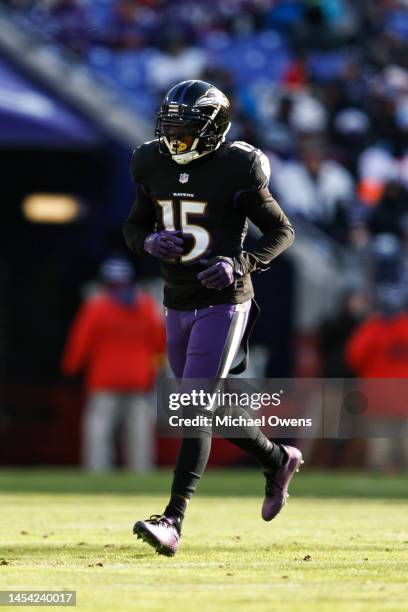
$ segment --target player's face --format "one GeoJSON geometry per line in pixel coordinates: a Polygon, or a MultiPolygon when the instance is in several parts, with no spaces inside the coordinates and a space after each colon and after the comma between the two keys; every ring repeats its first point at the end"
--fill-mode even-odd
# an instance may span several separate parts
{"type": "Polygon", "coordinates": [[[197,122],[192,125],[190,124],[183,124],[170,119],[171,120],[163,121],[162,128],[162,133],[166,140],[167,145],[169,148],[172,155],[182,154],[188,152],[194,145],[195,139],[199,134],[201,126],[201,122],[197,122]]]}
{"type": "Polygon", "coordinates": [[[170,144],[173,154],[179,154],[184,153],[189,151],[194,141],[193,135],[184,132],[175,128],[167,137],[170,144]]]}

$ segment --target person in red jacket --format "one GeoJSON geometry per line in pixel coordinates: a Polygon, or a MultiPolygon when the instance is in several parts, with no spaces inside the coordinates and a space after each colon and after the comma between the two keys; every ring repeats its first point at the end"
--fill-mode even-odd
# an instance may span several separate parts
{"type": "Polygon", "coordinates": [[[132,266],[124,259],[116,258],[105,261],[101,267],[102,292],[83,303],[72,325],[62,360],[62,369],[65,375],[70,376],[83,372],[88,395],[82,426],[83,465],[90,470],[110,470],[114,464],[114,438],[118,423],[123,420],[127,463],[128,467],[140,471],[151,468],[153,459],[153,421],[150,395],[156,381],[158,364],[165,351],[165,328],[159,307],[153,298],[134,286],[132,266]]]}
{"type": "Polygon", "coordinates": [[[404,294],[400,287],[389,284],[377,288],[377,312],[356,328],[347,343],[345,349],[346,362],[357,378],[378,380],[366,383],[365,389],[370,413],[366,414],[376,426],[376,432],[384,432],[388,437],[371,437],[368,446],[368,465],[372,468],[385,468],[408,467],[408,408],[405,394],[401,384],[394,380],[388,382],[380,379],[408,379],[408,312],[404,306],[404,294]]]}
{"type": "Polygon", "coordinates": [[[349,367],[361,378],[408,378],[408,312],[404,311],[390,318],[383,318],[378,315],[374,315],[368,319],[357,328],[351,337],[346,348],[346,356],[349,367]]]}

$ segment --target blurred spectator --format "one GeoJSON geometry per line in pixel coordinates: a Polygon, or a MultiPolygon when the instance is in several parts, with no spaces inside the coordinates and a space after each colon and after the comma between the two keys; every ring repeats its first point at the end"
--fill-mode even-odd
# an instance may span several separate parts
{"type": "MultiPolygon", "coordinates": [[[[349,379],[353,374],[345,360],[344,353],[345,346],[354,329],[366,316],[369,311],[370,305],[368,295],[357,286],[352,286],[345,291],[339,310],[336,315],[324,321],[320,327],[317,335],[319,355],[321,363],[320,376],[325,379],[349,379]]],[[[340,438],[333,440],[321,440],[317,445],[319,455],[325,457],[325,463],[333,466],[346,465],[353,461],[357,443],[355,439],[340,438]]],[[[336,412],[335,407],[341,405],[342,401],[343,386],[337,383],[331,384],[329,380],[325,387],[325,405],[328,409],[325,414],[325,421],[327,426],[339,427],[332,421],[335,417],[336,412]]]]}
{"type": "Polygon", "coordinates": [[[315,143],[306,143],[301,149],[301,160],[296,162],[292,161],[282,163],[277,173],[273,177],[273,184],[283,206],[287,209],[288,213],[308,220],[334,234],[341,229],[338,219],[350,207],[354,197],[353,180],[349,172],[334,160],[326,159],[322,145],[315,143]]]}
{"type": "Polygon", "coordinates": [[[165,50],[152,56],[148,63],[148,78],[150,86],[155,90],[160,92],[165,90],[174,83],[193,78],[199,78],[200,74],[204,69],[206,62],[206,58],[205,54],[200,48],[194,47],[186,47],[182,38],[174,38],[169,43],[165,50]]]}
{"type": "Polygon", "coordinates": [[[397,110],[398,106],[396,97],[384,96],[374,96],[372,100],[372,119],[375,126],[376,134],[380,142],[390,150],[395,157],[399,157],[403,152],[406,140],[406,136],[397,121],[397,110]]]}
{"type": "MultiPolygon", "coordinates": [[[[408,322],[406,278],[404,271],[402,247],[395,236],[383,234],[376,238],[373,245],[373,256],[372,273],[374,288],[375,312],[353,332],[345,348],[346,363],[356,377],[360,378],[381,379],[408,378],[408,322]]],[[[368,465],[373,468],[408,468],[408,411],[404,398],[391,396],[392,385],[380,405],[369,406],[374,414],[370,415],[379,430],[389,433],[389,437],[370,437],[368,447],[368,465]],[[404,405],[401,411],[401,399],[404,405]]]]}
{"type": "Polygon", "coordinates": [[[125,259],[107,259],[101,266],[102,293],[86,301],[81,307],[70,332],[62,362],[62,370],[69,377],[85,371],[88,397],[82,424],[82,450],[84,467],[91,470],[110,470],[114,464],[115,433],[119,423],[123,421],[127,466],[140,472],[152,468],[154,446],[153,429],[154,425],[153,412],[149,395],[155,384],[159,360],[165,352],[165,331],[158,305],[150,296],[141,292],[133,283],[133,270],[125,259]]]}
{"type": "Polygon", "coordinates": [[[364,319],[368,312],[370,306],[367,295],[357,288],[346,291],[339,311],[336,316],[322,323],[318,334],[321,363],[321,375],[325,378],[346,378],[351,376],[351,372],[344,358],[344,348],[352,332],[359,323],[364,319]]]}
{"type": "Polygon", "coordinates": [[[290,122],[291,115],[293,108],[293,98],[289,95],[282,95],[277,101],[276,107],[273,114],[260,123],[259,129],[261,142],[261,146],[272,150],[277,154],[283,157],[291,156],[295,149],[295,135],[290,122]]]}
{"type": "Polygon", "coordinates": [[[79,0],[53,0],[42,7],[38,9],[44,11],[48,9],[49,13],[48,30],[60,44],[67,46],[70,50],[82,56],[88,47],[91,36],[91,31],[90,24],[87,22],[85,8],[79,0]]]}
{"type": "Polygon", "coordinates": [[[290,121],[292,129],[300,136],[311,135],[318,135],[324,133],[327,126],[327,112],[323,104],[317,97],[308,95],[299,95],[294,98],[293,109],[290,116],[290,121]]]}
{"type": "Polygon", "coordinates": [[[386,183],[381,200],[368,216],[367,223],[368,228],[372,234],[388,233],[398,236],[402,236],[402,228],[401,226],[402,220],[408,213],[408,193],[402,184],[395,180],[386,183]]]}
{"type": "Polygon", "coordinates": [[[333,121],[331,127],[333,140],[340,159],[346,168],[355,175],[358,162],[361,152],[366,145],[368,139],[370,126],[370,120],[366,113],[357,108],[351,107],[346,107],[333,116],[333,121]]]}
{"type": "Polygon", "coordinates": [[[357,162],[357,169],[360,180],[358,186],[358,192],[359,200],[367,207],[375,206],[382,197],[384,186],[387,182],[398,180],[399,170],[398,161],[381,143],[376,143],[361,152],[357,162]]]}
{"type": "Polygon", "coordinates": [[[146,42],[143,26],[138,20],[138,7],[136,3],[131,0],[121,0],[114,5],[112,19],[107,30],[105,43],[109,46],[120,49],[134,49],[141,48],[146,42]]]}
{"type": "MultiPolygon", "coordinates": [[[[346,359],[349,366],[358,378],[408,378],[408,312],[404,311],[389,316],[390,304],[387,304],[387,315],[378,312],[356,329],[346,347],[346,359]]],[[[367,463],[369,467],[377,469],[408,468],[408,412],[403,416],[400,411],[401,400],[395,403],[389,395],[384,401],[381,412],[371,417],[375,422],[378,431],[388,432],[389,437],[374,437],[369,439],[367,463]]],[[[394,308],[395,302],[394,296],[390,296],[389,300],[394,308]]]]}
{"type": "Polygon", "coordinates": [[[371,257],[370,275],[373,286],[376,287],[383,285],[388,286],[396,286],[404,289],[404,252],[402,243],[395,235],[383,233],[376,236],[370,245],[371,257]]]}

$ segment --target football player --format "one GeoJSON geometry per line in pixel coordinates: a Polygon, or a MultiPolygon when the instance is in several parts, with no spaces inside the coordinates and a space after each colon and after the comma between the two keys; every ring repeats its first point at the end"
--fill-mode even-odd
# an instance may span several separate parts
{"type": "MultiPolygon", "coordinates": [[[[230,126],[230,105],[225,95],[211,84],[198,80],[188,80],[173,86],[165,96],[158,114],[154,140],[143,144],[134,151],[131,172],[137,187],[137,197],[123,228],[128,247],[136,254],[159,258],[165,283],[164,294],[169,362],[177,380],[206,379],[215,385],[227,375],[240,344],[246,341],[245,332],[255,315],[251,274],[268,268],[272,260],[290,246],[294,238],[293,228],[268,189],[270,169],[267,156],[246,142],[226,142],[225,138],[230,126]],[[242,249],[249,219],[259,228],[261,235],[252,251],[242,249]]],[[[187,506],[205,469],[210,452],[212,425],[197,428],[193,437],[183,436],[174,474],[169,503],[162,514],[135,522],[134,532],[161,554],[172,556],[178,549],[183,519],[187,506]]],[[[289,482],[303,459],[298,449],[273,443],[255,425],[242,428],[231,441],[251,454],[262,464],[266,480],[266,493],[262,508],[262,518],[267,521],[273,519],[285,504],[289,482]]],[[[183,411],[192,417],[201,411],[192,405],[183,411]]],[[[242,408],[236,406],[229,409],[232,415],[247,414],[242,408]]]]}

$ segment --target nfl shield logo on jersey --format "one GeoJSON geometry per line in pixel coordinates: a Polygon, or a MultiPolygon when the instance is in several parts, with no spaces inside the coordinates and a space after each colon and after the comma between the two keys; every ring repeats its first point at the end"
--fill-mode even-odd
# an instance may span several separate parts
{"type": "Polygon", "coordinates": [[[189,179],[189,174],[187,173],[181,173],[179,177],[179,182],[182,183],[186,183],[189,179]]]}

